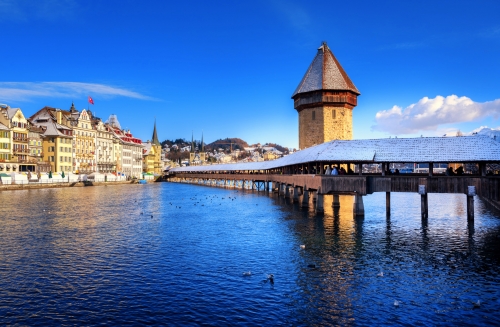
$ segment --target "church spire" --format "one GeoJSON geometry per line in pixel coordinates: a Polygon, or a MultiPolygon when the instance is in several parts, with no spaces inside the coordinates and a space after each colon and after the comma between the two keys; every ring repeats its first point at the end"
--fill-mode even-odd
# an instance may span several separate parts
{"type": "Polygon", "coordinates": [[[157,135],[156,124],[156,118],[154,124],[154,129],[152,139],[152,144],[161,146],[161,144],[158,139],[157,135]]]}
{"type": "Polygon", "coordinates": [[[191,151],[189,152],[195,153],[194,138],[194,132],[192,132],[192,138],[191,147],[191,151]]]}
{"type": "Polygon", "coordinates": [[[202,131],[201,145],[201,152],[204,152],[204,146],[203,137],[203,133],[202,131]]]}
{"type": "Polygon", "coordinates": [[[73,101],[70,109],[70,112],[73,113],[77,112],[77,111],[74,105],[74,103],[73,101]]]}

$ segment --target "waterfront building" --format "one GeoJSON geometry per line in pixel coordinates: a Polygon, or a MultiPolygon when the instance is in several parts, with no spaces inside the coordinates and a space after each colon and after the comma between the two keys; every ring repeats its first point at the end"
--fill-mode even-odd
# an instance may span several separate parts
{"type": "Polygon", "coordinates": [[[63,172],[67,173],[73,171],[73,131],[71,127],[71,120],[69,116],[69,112],[55,108],[46,106],[30,117],[29,120],[31,124],[40,128],[44,131],[39,134],[42,140],[42,153],[41,160],[42,162],[39,166],[38,171],[46,171],[48,165],[50,165],[49,170],[53,172],[63,172]]]}
{"type": "Polygon", "coordinates": [[[10,130],[7,126],[0,122],[0,173],[10,170],[10,162],[12,154],[11,151],[11,134],[10,130]]]}
{"type": "Polygon", "coordinates": [[[96,132],[96,149],[97,171],[104,173],[110,173],[116,171],[116,162],[114,159],[113,151],[114,149],[114,138],[109,126],[103,123],[101,119],[94,119],[93,122],[94,128],[96,132]]]}
{"type": "Polygon", "coordinates": [[[28,122],[20,108],[11,108],[7,105],[0,105],[0,123],[7,127],[9,130],[10,144],[11,148],[9,162],[11,162],[10,167],[13,171],[18,170],[19,164],[27,162],[29,152],[28,147],[28,122]]]}
{"type": "Polygon", "coordinates": [[[143,170],[143,149],[144,147],[141,140],[133,136],[130,130],[122,130],[118,121],[116,115],[111,115],[107,122],[110,129],[109,129],[116,141],[114,144],[114,150],[116,154],[116,166],[117,172],[125,174],[128,177],[140,178],[143,170]]]}
{"type": "Polygon", "coordinates": [[[31,163],[36,165],[34,170],[29,171],[42,172],[48,172],[51,170],[51,166],[49,162],[44,160],[43,155],[44,155],[43,148],[43,140],[45,131],[45,127],[37,126],[30,124],[29,128],[28,137],[29,141],[28,146],[29,150],[28,161],[31,163]]]}
{"type": "Polygon", "coordinates": [[[353,136],[352,110],[357,104],[357,97],[361,94],[346,73],[326,43],[324,41],[292,96],[294,107],[297,111],[299,116],[299,148],[302,149],[334,140],[351,140],[353,136]]]}
{"type": "Polygon", "coordinates": [[[41,161],[43,153],[43,149],[42,145],[43,141],[42,134],[44,133],[44,129],[42,127],[31,125],[30,127],[29,125],[28,136],[29,159],[29,160],[36,162],[41,161]]]}
{"type": "Polygon", "coordinates": [[[84,109],[78,113],[73,104],[70,110],[72,118],[77,118],[72,121],[72,125],[74,132],[74,162],[73,171],[77,173],[84,173],[89,174],[97,171],[97,165],[95,153],[96,131],[93,129],[91,119],[92,118],[91,113],[84,109]]]}
{"type": "Polygon", "coordinates": [[[156,121],[155,120],[154,127],[152,138],[152,148],[154,151],[153,155],[154,169],[153,173],[160,175],[162,172],[163,165],[162,164],[161,155],[162,147],[161,149],[161,144],[158,138],[157,133],[156,125],[156,121]]]}
{"type": "Polygon", "coordinates": [[[154,164],[155,156],[155,148],[149,139],[146,143],[143,143],[144,148],[143,149],[143,172],[146,173],[154,173],[154,169],[155,163],[154,164]]]}

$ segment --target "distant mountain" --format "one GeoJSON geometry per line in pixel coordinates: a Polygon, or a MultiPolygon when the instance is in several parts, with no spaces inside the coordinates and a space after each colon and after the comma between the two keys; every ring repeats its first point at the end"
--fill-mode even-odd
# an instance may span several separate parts
{"type": "Polygon", "coordinates": [[[206,151],[210,151],[217,150],[221,148],[225,151],[230,150],[239,150],[243,151],[245,147],[249,146],[247,142],[238,138],[227,138],[225,139],[220,139],[213,142],[205,145],[205,149],[206,151]]]}
{"type": "MultiPolygon", "coordinates": [[[[253,147],[259,147],[262,145],[258,144],[250,145],[245,141],[239,138],[226,138],[224,139],[219,139],[213,142],[204,145],[204,149],[208,152],[212,152],[215,150],[223,149],[225,153],[226,152],[237,150],[244,151],[244,148],[253,147]]],[[[191,145],[191,141],[184,139],[179,138],[174,140],[164,140],[161,144],[163,148],[166,144],[170,148],[174,144],[181,148],[191,145]]],[[[273,147],[285,154],[288,153],[288,148],[279,145],[274,143],[267,143],[262,147],[273,147]]],[[[195,146],[196,148],[201,149],[201,140],[194,140],[195,146]]]]}

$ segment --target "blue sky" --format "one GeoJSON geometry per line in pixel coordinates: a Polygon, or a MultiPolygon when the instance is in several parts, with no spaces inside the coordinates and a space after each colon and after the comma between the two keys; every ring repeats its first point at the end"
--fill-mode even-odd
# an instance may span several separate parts
{"type": "Polygon", "coordinates": [[[279,0],[229,1],[156,1],[0,0],[0,40],[2,47],[0,54],[0,103],[21,108],[28,117],[46,105],[69,110],[72,100],[79,110],[88,107],[87,96],[91,95],[95,103],[90,109],[105,121],[110,114],[116,114],[122,126],[145,141],[151,138],[155,117],[160,139],[201,137],[202,131],[206,142],[227,137],[239,137],[250,143],[274,142],[290,147],[298,147],[298,118],[291,96],[323,41],[327,43],[361,93],[353,115],[354,138],[404,137],[453,135],[460,129],[465,135],[481,127],[499,128],[500,98],[500,1],[337,1],[283,1],[279,0]]]}

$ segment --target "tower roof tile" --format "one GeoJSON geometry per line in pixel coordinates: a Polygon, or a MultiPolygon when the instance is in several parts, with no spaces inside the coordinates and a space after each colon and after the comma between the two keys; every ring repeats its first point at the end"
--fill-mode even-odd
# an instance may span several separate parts
{"type": "Polygon", "coordinates": [[[301,81],[292,96],[292,98],[301,93],[323,90],[338,90],[351,91],[359,95],[360,93],[331,51],[325,41],[319,48],[316,55],[301,81]]]}

